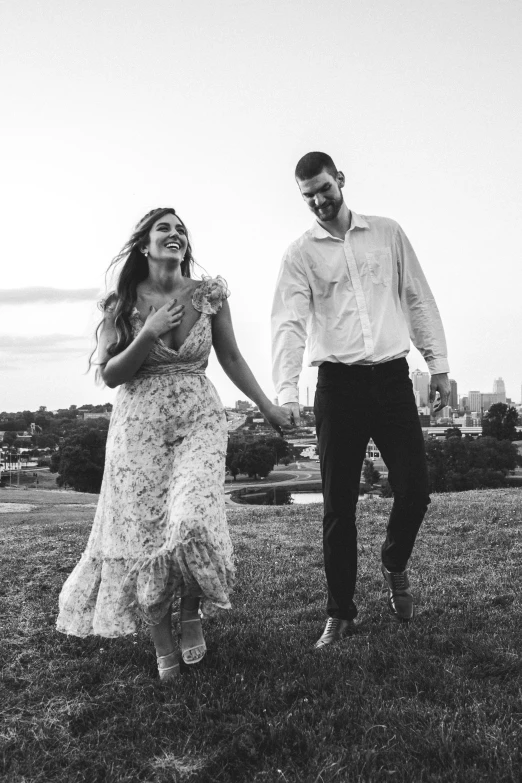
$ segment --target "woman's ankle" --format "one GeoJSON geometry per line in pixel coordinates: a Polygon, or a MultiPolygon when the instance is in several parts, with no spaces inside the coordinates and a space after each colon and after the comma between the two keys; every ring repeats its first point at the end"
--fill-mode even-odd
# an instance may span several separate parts
{"type": "Polygon", "coordinates": [[[176,646],[173,640],[169,641],[171,642],[167,642],[160,644],[155,644],[155,650],[157,658],[164,657],[169,655],[176,651],[176,646]]]}
{"type": "Polygon", "coordinates": [[[180,608],[180,617],[181,621],[186,620],[199,619],[199,604],[200,602],[198,597],[186,597],[181,599],[180,608]]]}

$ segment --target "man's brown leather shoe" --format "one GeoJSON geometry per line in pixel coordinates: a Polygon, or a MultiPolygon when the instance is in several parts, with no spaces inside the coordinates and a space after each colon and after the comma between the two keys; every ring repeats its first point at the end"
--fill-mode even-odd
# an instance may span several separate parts
{"type": "Polygon", "coordinates": [[[382,572],[386,581],[388,590],[388,606],[391,612],[398,621],[403,622],[408,622],[412,620],[414,616],[414,607],[413,598],[409,589],[409,583],[408,576],[406,571],[396,573],[388,571],[382,564],[382,572]]]}
{"type": "Polygon", "coordinates": [[[340,640],[347,631],[353,628],[353,620],[347,620],[329,617],[322,635],[314,645],[315,649],[319,649],[340,640]]]}

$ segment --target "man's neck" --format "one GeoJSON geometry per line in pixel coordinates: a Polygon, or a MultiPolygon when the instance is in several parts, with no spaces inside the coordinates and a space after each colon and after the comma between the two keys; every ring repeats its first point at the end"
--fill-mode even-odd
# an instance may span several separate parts
{"type": "Polygon", "coordinates": [[[331,221],[324,221],[318,220],[318,223],[327,231],[334,236],[338,238],[344,239],[347,232],[350,229],[352,214],[344,202],[341,209],[335,219],[331,221]]]}

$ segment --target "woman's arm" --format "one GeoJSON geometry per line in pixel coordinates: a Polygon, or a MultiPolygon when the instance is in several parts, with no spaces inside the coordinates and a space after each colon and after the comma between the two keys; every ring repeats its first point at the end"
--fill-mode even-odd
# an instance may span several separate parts
{"type": "Polygon", "coordinates": [[[273,404],[262,390],[238,348],[236,341],[232,324],[230,309],[228,302],[224,301],[220,311],[214,316],[212,325],[213,337],[213,345],[218,359],[225,372],[235,385],[255,403],[268,421],[276,428],[290,425],[290,412],[273,404]]]}
{"type": "Polygon", "coordinates": [[[152,308],[141,330],[134,340],[120,353],[112,357],[109,352],[109,346],[115,342],[117,338],[113,314],[108,312],[103,322],[99,340],[99,347],[98,356],[101,375],[105,383],[109,388],[113,388],[132,379],[145,360],[158,337],[179,325],[182,319],[184,309],[183,305],[176,307],[176,300],[172,300],[157,311],[152,308]]]}

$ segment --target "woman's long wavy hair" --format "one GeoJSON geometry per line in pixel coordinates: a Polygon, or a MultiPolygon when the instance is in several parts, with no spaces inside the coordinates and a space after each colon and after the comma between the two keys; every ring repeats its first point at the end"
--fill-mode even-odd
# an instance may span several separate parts
{"type": "MultiPolygon", "coordinates": [[[[149,272],[147,260],[142,251],[147,246],[151,228],[156,221],[168,214],[175,215],[186,229],[186,226],[172,207],[153,209],[140,220],[130,238],[108,267],[106,277],[122,262],[123,265],[116,278],[115,286],[99,304],[103,316],[95,331],[96,345],[89,359],[89,369],[92,365],[92,358],[98,347],[100,329],[108,312],[113,313],[116,341],[109,346],[108,351],[111,357],[120,353],[130,344],[133,338],[132,332],[131,315],[137,299],[137,285],[148,277],[149,272]]],[[[191,244],[187,234],[187,248],[181,266],[182,275],[189,278],[192,276],[194,261],[191,244]]],[[[100,380],[99,366],[96,377],[100,380]]]]}

